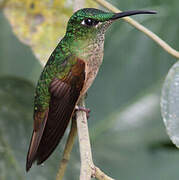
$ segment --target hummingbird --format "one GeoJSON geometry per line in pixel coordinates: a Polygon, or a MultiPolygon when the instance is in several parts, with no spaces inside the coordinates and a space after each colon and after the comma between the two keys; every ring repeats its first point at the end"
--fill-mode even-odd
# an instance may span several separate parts
{"type": "Polygon", "coordinates": [[[106,31],[111,24],[118,19],[124,17],[139,14],[155,14],[155,11],[142,10],[126,11],[118,13],[106,12],[98,9],[90,8],[85,8],[77,11],[69,19],[65,35],[50,56],[42,72],[38,81],[35,92],[34,105],[34,115],[33,113],[34,124],[32,136],[27,156],[26,167],[26,172],[30,169],[35,160],[39,166],[42,163],[50,156],[57,146],[62,138],[71,118],[74,114],[79,101],[87,92],[87,91],[93,82],[97,74],[103,59],[103,55],[105,34],[106,31]]]}

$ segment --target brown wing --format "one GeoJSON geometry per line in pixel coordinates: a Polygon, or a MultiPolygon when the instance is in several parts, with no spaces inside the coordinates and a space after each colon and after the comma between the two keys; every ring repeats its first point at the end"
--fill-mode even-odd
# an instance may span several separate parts
{"type": "MultiPolygon", "coordinates": [[[[83,87],[85,78],[85,64],[82,60],[78,59],[76,64],[72,68],[68,75],[63,79],[54,78],[51,83],[49,89],[51,96],[49,105],[48,116],[44,116],[44,120],[41,124],[37,129],[37,131],[34,130],[32,137],[30,146],[27,158],[26,170],[28,171],[32,165],[32,164],[36,159],[38,164],[43,163],[50,155],[54,150],[60,141],[66,129],[71,117],[74,110],[76,104],[80,96],[80,93],[83,87]]],[[[36,129],[36,127],[33,128],[36,129]]]]}

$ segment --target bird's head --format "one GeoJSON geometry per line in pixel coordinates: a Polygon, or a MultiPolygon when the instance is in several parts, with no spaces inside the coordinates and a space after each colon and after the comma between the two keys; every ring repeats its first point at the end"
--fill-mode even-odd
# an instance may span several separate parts
{"type": "Polygon", "coordinates": [[[74,39],[87,39],[93,37],[95,38],[95,36],[102,33],[103,34],[104,34],[109,25],[116,20],[123,17],[130,16],[138,14],[153,14],[157,13],[153,11],[142,10],[126,11],[118,13],[106,12],[104,12],[104,11],[92,8],[83,8],[85,9],[81,9],[74,13],[69,20],[66,34],[70,36],[74,39]]]}

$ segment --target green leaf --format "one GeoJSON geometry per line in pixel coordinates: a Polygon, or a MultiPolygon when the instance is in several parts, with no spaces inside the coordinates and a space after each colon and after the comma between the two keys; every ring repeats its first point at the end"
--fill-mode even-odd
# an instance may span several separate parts
{"type": "Polygon", "coordinates": [[[170,141],[165,131],[160,113],[160,108],[159,104],[160,100],[160,94],[157,92],[158,86],[154,88],[150,89],[142,95],[127,104],[123,107],[115,111],[100,123],[96,123],[95,127],[91,130],[92,138],[93,156],[97,165],[103,169],[109,175],[118,179],[147,179],[145,180],[157,179],[166,180],[170,178],[177,180],[178,176],[177,163],[178,165],[179,155],[177,149],[170,141]]]}
{"type": "Polygon", "coordinates": [[[162,114],[165,125],[168,133],[173,143],[178,147],[179,147],[179,113],[178,109],[179,105],[179,77],[179,68],[178,66],[179,62],[178,62],[174,64],[170,70],[166,78],[162,89],[161,106],[162,114]]]}
{"type": "MultiPolygon", "coordinates": [[[[55,1],[47,0],[40,1],[34,0],[28,0],[30,1],[22,0],[8,0],[3,7],[4,13],[10,23],[12,27],[13,31],[20,40],[31,47],[35,55],[42,65],[46,65],[45,64],[56,45],[60,40],[63,36],[65,32],[67,22],[70,16],[73,12],[73,2],[65,0],[53,0],[55,1]]],[[[96,5],[95,3],[87,0],[85,4],[89,7],[91,6],[95,7],[96,5]]]]}
{"type": "Polygon", "coordinates": [[[24,161],[25,157],[24,155],[27,150],[27,138],[29,135],[31,126],[29,121],[31,117],[32,111],[32,97],[34,89],[31,83],[21,79],[9,77],[1,77],[0,80],[0,150],[0,173],[0,179],[21,179],[19,180],[25,179],[25,174],[23,170],[24,161]]]}
{"type": "Polygon", "coordinates": [[[13,35],[12,30],[9,24],[1,11],[0,12],[0,25],[1,29],[0,38],[0,76],[7,75],[24,78],[34,82],[36,83],[39,77],[40,73],[42,69],[41,65],[39,63],[32,53],[31,49],[20,42],[19,42],[17,38],[13,35]]]}
{"type": "MultiPolygon", "coordinates": [[[[62,142],[59,147],[53,155],[43,165],[38,167],[34,164],[29,173],[26,175],[25,169],[26,157],[27,153],[33,126],[33,121],[32,117],[33,111],[33,105],[34,87],[29,81],[22,79],[9,76],[0,77],[0,179],[5,180],[23,180],[27,179],[42,180],[46,180],[55,179],[56,174],[60,160],[63,150],[66,138],[64,137],[62,142]]],[[[75,172],[73,171],[78,168],[74,166],[78,163],[72,164],[70,165],[71,173],[68,173],[68,176],[74,176],[75,172]]],[[[73,156],[72,159],[76,159],[73,156]]],[[[79,164],[79,159],[77,159],[77,160],[79,164]]]]}

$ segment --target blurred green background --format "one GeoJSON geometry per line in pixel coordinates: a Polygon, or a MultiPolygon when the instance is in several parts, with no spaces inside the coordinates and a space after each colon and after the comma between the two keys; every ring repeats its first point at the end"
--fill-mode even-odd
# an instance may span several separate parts
{"type": "MultiPolygon", "coordinates": [[[[86,104],[91,110],[89,121],[90,134],[91,138],[93,157],[95,164],[112,177],[116,179],[135,180],[179,180],[179,152],[171,143],[166,133],[160,112],[160,95],[163,82],[168,71],[176,59],[168,54],[145,35],[123,21],[119,21],[112,25],[106,34],[104,58],[103,64],[93,85],[89,90],[86,104]]],[[[42,70],[42,68],[32,52],[31,48],[21,43],[13,33],[11,28],[1,9],[0,12],[0,180],[32,180],[50,180],[55,178],[66,139],[67,132],[62,142],[50,158],[41,166],[34,165],[28,174],[25,173],[25,162],[33,126],[33,121],[32,117],[33,109],[33,96],[36,83],[42,70]]],[[[110,2],[122,10],[141,9],[148,9],[157,10],[159,14],[150,16],[146,15],[137,16],[133,17],[154,32],[167,42],[177,49],[179,46],[179,26],[178,22],[179,16],[179,0],[138,0],[134,1],[128,0],[123,1],[111,0],[110,2]]],[[[76,141],[67,170],[65,175],[65,179],[75,180],[79,178],[80,164],[78,141],[76,141]]]]}

